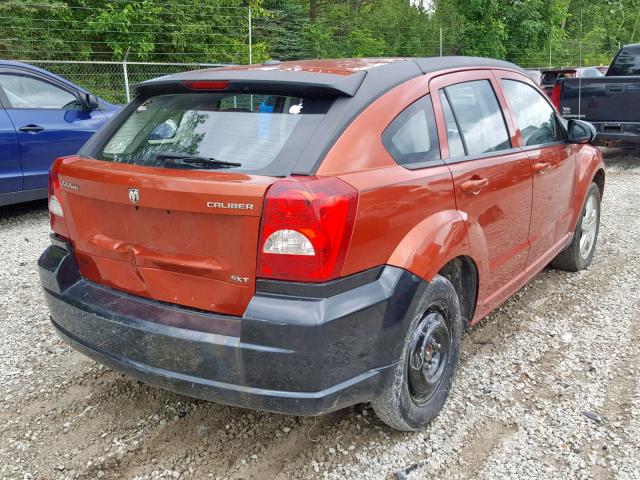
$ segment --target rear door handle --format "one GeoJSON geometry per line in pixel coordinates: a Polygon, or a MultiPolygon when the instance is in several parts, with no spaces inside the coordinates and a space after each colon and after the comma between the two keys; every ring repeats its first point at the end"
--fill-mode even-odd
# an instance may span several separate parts
{"type": "Polygon", "coordinates": [[[549,168],[550,164],[546,162],[538,162],[533,165],[533,170],[537,173],[544,174],[547,169],[549,168]]]}
{"type": "Polygon", "coordinates": [[[466,181],[461,184],[461,190],[466,193],[471,193],[475,195],[479,194],[481,191],[489,185],[489,180],[485,178],[471,179],[466,181]]]}
{"type": "Polygon", "coordinates": [[[19,131],[24,132],[32,133],[36,133],[40,132],[44,130],[44,128],[38,125],[33,124],[29,124],[19,128],[19,131]]]}
{"type": "Polygon", "coordinates": [[[608,85],[608,90],[614,92],[622,92],[624,89],[625,88],[621,85],[610,85],[609,87],[608,85]]]}

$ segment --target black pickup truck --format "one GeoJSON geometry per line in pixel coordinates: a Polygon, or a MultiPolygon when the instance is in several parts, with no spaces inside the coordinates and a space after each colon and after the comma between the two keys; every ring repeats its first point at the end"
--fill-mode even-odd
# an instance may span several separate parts
{"type": "Polygon", "coordinates": [[[597,131],[596,143],[602,145],[640,148],[640,43],[621,47],[604,77],[586,78],[569,78],[557,80],[552,95],[552,100],[566,119],[579,119],[588,121],[594,125],[597,131]]]}

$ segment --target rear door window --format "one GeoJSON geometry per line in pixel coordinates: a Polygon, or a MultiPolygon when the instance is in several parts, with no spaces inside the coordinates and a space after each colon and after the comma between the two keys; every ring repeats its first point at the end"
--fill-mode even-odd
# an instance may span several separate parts
{"type": "Polygon", "coordinates": [[[449,157],[452,158],[463,157],[465,154],[465,150],[457,123],[454,116],[449,103],[443,91],[440,91],[440,99],[444,115],[445,123],[447,131],[447,136],[449,151],[449,157]]]}
{"type": "Polygon", "coordinates": [[[313,130],[309,128],[300,128],[305,124],[317,124],[327,111],[331,103],[330,99],[303,98],[284,95],[271,95],[219,93],[175,93],[155,96],[137,101],[130,114],[107,140],[95,155],[97,159],[144,166],[174,168],[206,168],[208,164],[183,162],[179,159],[167,161],[166,157],[190,156],[234,164],[226,167],[235,170],[271,175],[281,175],[287,173],[280,157],[284,150],[293,143],[306,144],[313,130]]]}
{"type": "Polygon", "coordinates": [[[440,163],[440,152],[433,108],[430,98],[428,95],[413,103],[398,115],[385,130],[382,136],[382,142],[387,150],[399,164],[408,168],[418,168],[430,165],[435,162],[440,163]]]}
{"type": "Polygon", "coordinates": [[[471,156],[506,150],[511,148],[510,138],[501,109],[489,80],[477,80],[452,85],[445,88],[445,93],[461,134],[463,143],[466,148],[466,154],[471,156]]]}

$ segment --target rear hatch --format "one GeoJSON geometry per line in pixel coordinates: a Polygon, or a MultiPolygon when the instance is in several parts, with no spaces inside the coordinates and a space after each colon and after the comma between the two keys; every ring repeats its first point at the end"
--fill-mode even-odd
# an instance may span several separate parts
{"type": "Polygon", "coordinates": [[[79,158],[62,166],[59,173],[66,221],[81,273],[86,279],[137,295],[184,306],[234,315],[241,315],[254,292],[257,247],[262,201],[265,191],[275,178],[250,176],[241,174],[163,170],[114,164],[79,158]]]}
{"type": "Polygon", "coordinates": [[[65,160],[59,167],[60,195],[68,230],[82,275],[91,281],[133,294],[187,307],[233,315],[242,315],[254,292],[259,232],[263,198],[268,187],[291,169],[298,143],[305,144],[329,104],[328,100],[286,96],[196,92],[165,94],[138,98],[117,118],[115,123],[77,157],[65,160]]]}

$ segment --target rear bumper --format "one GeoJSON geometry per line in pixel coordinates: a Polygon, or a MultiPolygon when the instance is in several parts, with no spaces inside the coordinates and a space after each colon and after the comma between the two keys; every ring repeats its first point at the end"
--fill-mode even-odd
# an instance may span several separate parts
{"type": "Polygon", "coordinates": [[[386,266],[322,285],[312,285],[281,282],[258,282],[257,291],[242,318],[190,310],[130,295],[81,279],[73,254],[68,244],[55,240],[39,259],[40,274],[54,326],[61,337],[77,350],[98,361],[141,380],[185,395],[248,408],[301,415],[315,415],[375,399],[397,363],[406,331],[417,307],[413,302],[426,283],[402,269],[386,266]]]}
{"type": "Polygon", "coordinates": [[[632,122],[628,123],[620,122],[591,122],[596,129],[597,133],[595,144],[605,146],[640,146],[640,122],[632,122]]]}

